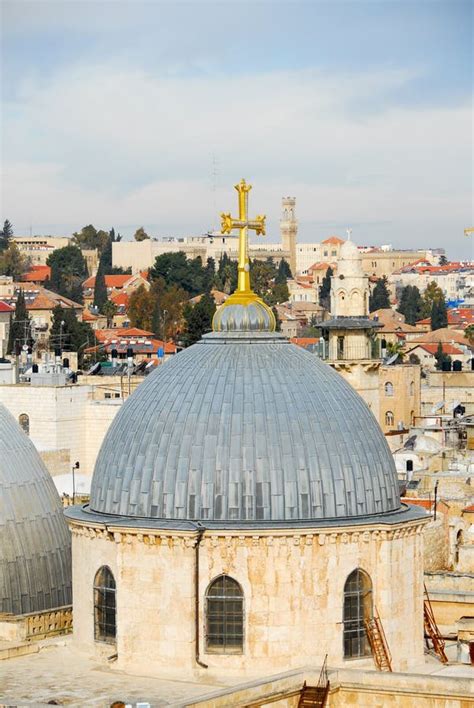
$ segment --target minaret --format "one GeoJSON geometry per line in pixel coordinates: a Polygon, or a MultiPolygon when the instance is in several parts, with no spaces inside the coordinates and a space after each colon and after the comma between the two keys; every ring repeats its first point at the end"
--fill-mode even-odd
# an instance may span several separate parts
{"type": "Polygon", "coordinates": [[[298,223],[295,216],[295,205],[296,199],[293,197],[284,197],[282,200],[282,215],[280,223],[280,227],[283,250],[289,254],[289,263],[293,277],[296,275],[296,240],[298,223]]]}

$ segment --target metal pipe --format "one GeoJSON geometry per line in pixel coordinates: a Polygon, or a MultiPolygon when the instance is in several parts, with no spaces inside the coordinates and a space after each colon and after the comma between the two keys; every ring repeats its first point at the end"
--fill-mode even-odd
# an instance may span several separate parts
{"type": "Polygon", "coordinates": [[[208,666],[200,660],[199,629],[199,550],[201,541],[206,529],[202,527],[198,529],[195,550],[195,660],[197,664],[203,668],[208,668],[208,666]]]}

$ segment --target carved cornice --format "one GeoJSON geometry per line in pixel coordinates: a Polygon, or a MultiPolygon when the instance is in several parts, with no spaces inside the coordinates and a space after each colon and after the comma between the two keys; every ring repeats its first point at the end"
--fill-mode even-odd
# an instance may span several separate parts
{"type": "MultiPolygon", "coordinates": [[[[347,528],[285,530],[245,531],[241,529],[234,532],[230,531],[206,530],[200,543],[205,548],[245,546],[299,546],[303,549],[308,546],[321,546],[329,544],[339,544],[343,545],[377,543],[421,535],[426,523],[425,519],[404,523],[395,528],[379,527],[358,527],[352,530],[347,528]]],[[[148,531],[141,529],[117,529],[89,526],[82,524],[70,523],[72,536],[90,539],[98,539],[125,544],[141,543],[147,546],[180,547],[184,549],[194,548],[198,538],[197,532],[178,532],[148,531]]]]}

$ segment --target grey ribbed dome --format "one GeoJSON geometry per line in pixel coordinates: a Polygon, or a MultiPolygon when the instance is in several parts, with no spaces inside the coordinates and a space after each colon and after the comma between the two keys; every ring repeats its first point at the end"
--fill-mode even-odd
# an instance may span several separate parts
{"type": "Polygon", "coordinates": [[[71,552],[70,533],[65,520],[61,502],[53,482],[33,444],[4,406],[0,403],[0,489],[1,493],[0,514],[0,611],[17,615],[49,609],[71,604],[71,552]]]}
{"type": "Polygon", "coordinates": [[[101,513],[162,519],[189,519],[237,522],[258,521],[264,522],[359,517],[395,511],[400,505],[395,464],[380,428],[363,400],[342,377],[311,354],[295,346],[276,333],[212,333],[173,358],[146,379],[124,405],[110,427],[99,454],[92,481],[90,509],[101,513]]]}

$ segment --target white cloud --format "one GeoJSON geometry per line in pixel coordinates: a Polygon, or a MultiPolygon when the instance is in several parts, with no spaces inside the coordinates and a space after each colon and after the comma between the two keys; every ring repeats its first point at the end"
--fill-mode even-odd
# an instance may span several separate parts
{"type": "Polygon", "coordinates": [[[218,211],[235,207],[232,184],[244,175],[255,183],[251,201],[257,212],[266,211],[275,229],[281,195],[290,193],[297,197],[301,230],[306,240],[325,234],[332,224],[361,224],[360,241],[390,241],[412,247],[415,237],[426,245],[448,245],[471,217],[469,140],[472,116],[469,107],[391,108],[385,98],[413,77],[401,71],[367,73],[357,76],[324,76],[315,71],[279,72],[249,76],[161,77],[105,65],[81,67],[62,72],[41,86],[26,82],[19,86],[15,103],[7,106],[4,124],[4,155],[5,169],[3,211],[13,223],[49,225],[72,230],[92,221],[98,225],[155,225],[155,232],[200,232],[212,224],[214,202],[218,211]],[[212,153],[217,157],[219,189],[211,192],[212,153]]]}

